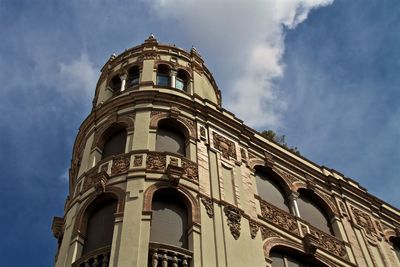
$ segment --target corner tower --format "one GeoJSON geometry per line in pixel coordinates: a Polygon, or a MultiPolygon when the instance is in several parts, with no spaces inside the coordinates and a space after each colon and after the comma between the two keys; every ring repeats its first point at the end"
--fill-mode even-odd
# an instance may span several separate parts
{"type": "Polygon", "coordinates": [[[52,230],[59,243],[55,266],[89,267],[94,266],[164,266],[206,266],[286,266],[290,263],[306,266],[378,266],[389,263],[398,264],[399,236],[399,211],[370,195],[357,183],[334,170],[319,166],[277,144],[266,139],[221,107],[221,94],[210,72],[194,48],[187,52],[174,46],[161,44],[151,35],[144,43],[109,59],[103,67],[97,84],[91,112],[81,125],[74,145],[70,171],[69,192],[65,205],[64,217],[54,217],[52,230]]]}

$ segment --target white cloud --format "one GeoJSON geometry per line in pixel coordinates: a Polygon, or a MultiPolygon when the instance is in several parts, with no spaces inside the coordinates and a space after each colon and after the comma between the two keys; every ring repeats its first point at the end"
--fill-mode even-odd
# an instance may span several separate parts
{"type": "Polygon", "coordinates": [[[86,54],[81,54],[80,59],[75,59],[69,63],[61,63],[60,66],[59,77],[61,82],[57,88],[71,97],[74,94],[79,94],[80,97],[83,97],[89,101],[94,92],[93,88],[95,88],[96,83],[98,76],[97,70],[93,67],[93,63],[91,62],[86,54]]]}
{"type": "MultiPolygon", "coordinates": [[[[206,51],[216,63],[222,76],[230,77],[230,81],[224,84],[224,98],[227,108],[236,114],[248,124],[254,127],[279,126],[280,122],[280,114],[284,109],[286,103],[278,88],[274,85],[274,81],[283,75],[284,65],[281,61],[284,50],[284,37],[283,26],[292,29],[305,20],[312,9],[331,4],[334,0],[272,0],[242,1],[222,0],[218,1],[206,0],[201,1],[189,0],[155,0],[152,5],[154,13],[161,19],[173,19],[178,23],[170,25],[174,35],[181,33],[187,35],[202,51],[206,51]]],[[[218,81],[220,77],[215,77],[218,81]]]]}

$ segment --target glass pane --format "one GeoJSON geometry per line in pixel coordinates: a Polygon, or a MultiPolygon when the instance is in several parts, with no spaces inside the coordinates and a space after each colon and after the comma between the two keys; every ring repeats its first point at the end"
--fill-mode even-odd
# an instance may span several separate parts
{"type": "Polygon", "coordinates": [[[272,267],[285,267],[283,256],[282,254],[278,253],[271,252],[270,254],[270,258],[272,261],[272,267]]]}
{"type": "Polygon", "coordinates": [[[170,86],[170,80],[169,76],[163,75],[158,74],[157,77],[157,85],[162,86],[170,86]]]}
{"type": "Polygon", "coordinates": [[[174,86],[178,89],[183,90],[185,89],[185,83],[181,80],[177,78],[176,81],[176,86],[174,86]]]}
{"type": "Polygon", "coordinates": [[[267,175],[261,172],[257,171],[255,177],[256,175],[256,182],[258,194],[261,198],[277,207],[286,211],[289,212],[289,208],[288,207],[285,203],[285,198],[283,193],[275,183],[269,179],[267,175]]]}
{"type": "Polygon", "coordinates": [[[111,135],[105,143],[103,149],[102,155],[102,159],[103,159],[110,156],[125,153],[125,149],[127,134],[125,130],[121,130],[111,135]]]}
{"type": "Polygon", "coordinates": [[[330,225],[327,218],[326,217],[317,205],[316,205],[311,201],[303,196],[300,195],[300,198],[297,199],[297,202],[300,214],[300,217],[307,221],[314,226],[323,231],[327,233],[331,233],[331,230],[330,225]]]}
{"type": "Polygon", "coordinates": [[[179,132],[172,130],[174,129],[168,129],[160,128],[157,130],[156,149],[158,151],[164,152],[162,151],[164,151],[176,153],[183,155],[185,155],[185,137],[181,134],[179,132]]]}

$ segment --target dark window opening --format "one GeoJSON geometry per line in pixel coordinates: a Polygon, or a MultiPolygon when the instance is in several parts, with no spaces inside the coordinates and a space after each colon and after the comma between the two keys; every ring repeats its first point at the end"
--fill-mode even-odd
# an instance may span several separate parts
{"type": "Polygon", "coordinates": [[[135,66],[131,68],[130,68],[128,72],[127,85],[128,88],[134,86],[138,85],[139,83],[140,72],[139,67],[135,66]]]}
{"type": "Polygon", "coordinates": [[[388,240],[392,243],[393,247],[393,249],[399,261],[400,261],[400,238],[398,237],[392,237],[388,240]]]}
{"type": "Polygon", "coordinates": [[[109,84],[109,87],[115,92],[116,92],[120,91],[122,83],[122,82],[119,76],[117,75],[115,75],[111,80],[109,84]]]}
{"type": "Polygon", "coordinates": [[[159,65],[157,69],[157,82],[156,80],[157,85],[162,86],[170,86],[171,83],[170,78],[170,70],[168,66],[166,65],[159,65]]]}
{"type": "Polygon", "coordinates": [[[102,159],[107,158],[107,157],[120,154],[125,153],[125,149],[127,136],[126,130],[119,130],[111,135],[106,141],[104,145],[102,155],[102,159]]]}
{"type": "Polygon", "coordinates": [[[153,242],[161,243],[188,249],[188,214],[186,205],[183,203],[176,190],[172,189],[164,189],[156,192],[153,198],[152,205],[152,215],[150,239],[153,242]]]}
{"type": "Polygon", "coordinates": [[[272,261],[272,267],[325,267],[325,265],[308,256],[303,254],[290,251],[279,251],[281,250],[275,251],[275,250],[270,252],[270,258],[272,261]]]}
{"type": "Polygon", "coordinates": [[[86,231],[86,236],[82,254],[87,254],[87,253],[106,246],[110,246],[112,242],[113,233],[114,225],[114,214],[116,211],[117,203],[116,199],[111,201],[107,202],[100,207],[94,210],[89,216],[86,231]]]}
{"type": "Polygon", "coordinates": [[[175,87],[178,89],[185,91],[187,90],[188,76],[188,75],[185,71],[181,70],[179,70],[176,77],[175,87]]]}

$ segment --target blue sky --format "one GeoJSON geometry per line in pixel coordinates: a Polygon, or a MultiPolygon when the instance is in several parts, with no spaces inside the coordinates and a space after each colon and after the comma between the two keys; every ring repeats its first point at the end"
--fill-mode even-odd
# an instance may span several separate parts
{"type": "Polygon", "coordinates": [[[63,215],[63,205],[68,192],[67,172],[71,158],[71,150],[78,127],[90,111],[92,98],[99,71],[110,55],[141,43],[150,33],[154,33],[160,42],[173,44],[189,50],[193,44],[204,58],[222,91],[223,105],[258,130],[271,129],[286,135],[289,145],[298,147],[304,156],[317,163],[334,169],[357,181],[371,193],[399,208],[400,138],[400,4],[397,0],[304,0],[282,1],[265,0],[249,1],[185,1],[181,0],[127,1],[88,0],[54,1],[0,0],[0,78],[2,85],[0,92],[0,162],[1,170],[0,249],[5,266],[48,266],[53,264],[56,242],[52,237],[50,227],[53,215],[63,215]]]}

